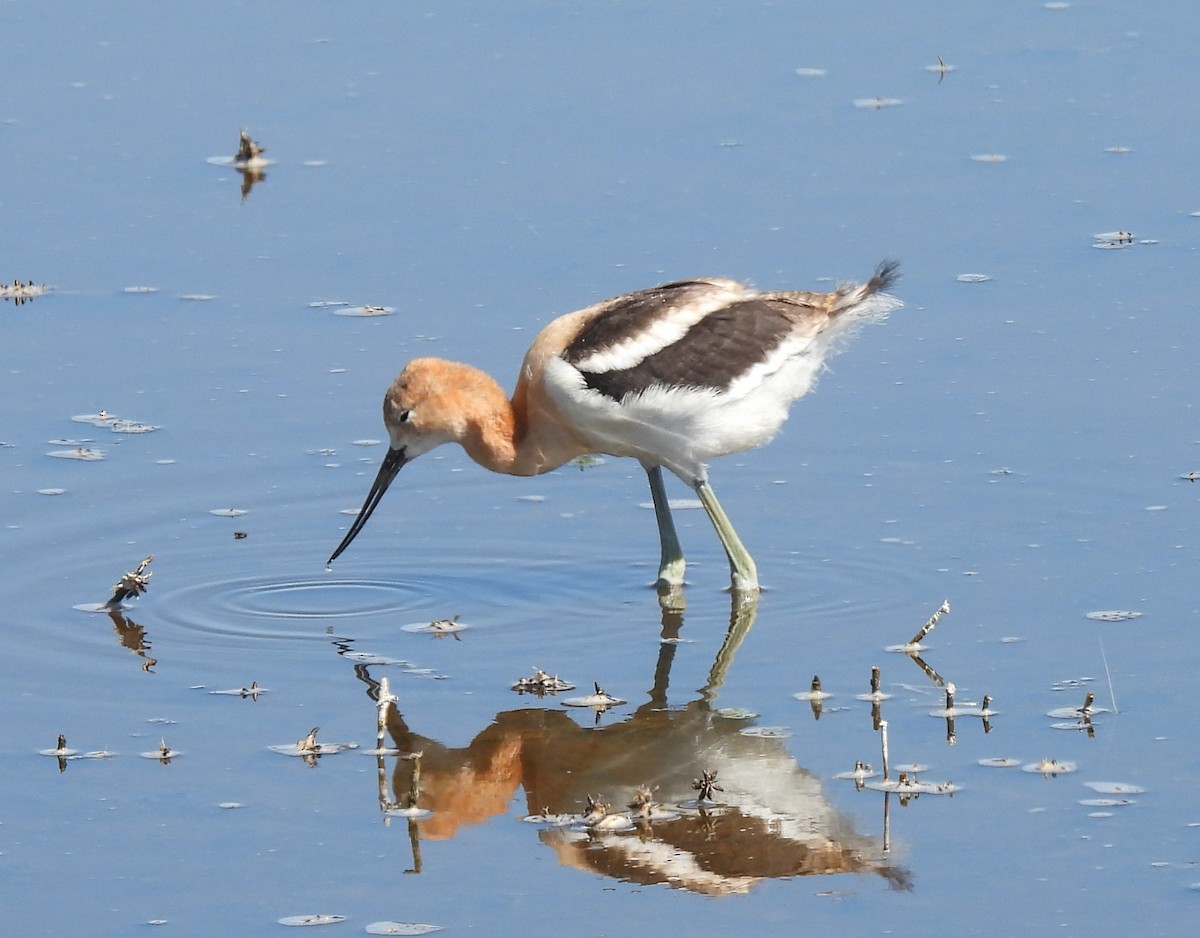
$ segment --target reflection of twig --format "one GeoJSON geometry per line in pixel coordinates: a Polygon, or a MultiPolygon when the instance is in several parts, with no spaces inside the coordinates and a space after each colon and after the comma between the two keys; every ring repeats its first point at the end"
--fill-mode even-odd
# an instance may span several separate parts
{"type": "Polygon", "coordinates": [[[408,758],[412,763],[412,772],[410,778],[410,782],[409,791],[407,795],[407,807],[412,808],[416,808],[421,792],[420,782],[421,770],[421,760],[423,755],[423,751],[414,751],[409,754],[408,758]]]}
{"type": "Polygon", "coordinates": [[[940,687],[944,685],[944,680],[936,670],[929,665],[916,653],[908,652],[908,656],[936,686],[940,687]]]}
{"type": "Polygon", "coordinates": [[[377,750],[383,750],[386,731],[388,710],[399,700],[398,696],[391,693],[388,678],[383,677],[377,686],[378,697],[377,702],[377,750]]]}
{"type": "Polygon", "coordinates": [[[148,654],[151,647],[150,642],[146,635],[144,627],[137,624],[125,615],[119,605],[107,606],[108,614],[114,625],[115,630],[120,643],[143,659],[142,670],[148,673],[154,673],[152,669],[157,664],[157,660],[148,654]]]}
{"type": "Polygon", "coordinates": [[[108,607],[116,606],[126,599],[131,597],[136,598],[147,590],[152,573],[145,570],[153,560],[153,554],[143,560],[134,571],[125,573],[114,587],[114,594],[104,605],[108,607]]]}

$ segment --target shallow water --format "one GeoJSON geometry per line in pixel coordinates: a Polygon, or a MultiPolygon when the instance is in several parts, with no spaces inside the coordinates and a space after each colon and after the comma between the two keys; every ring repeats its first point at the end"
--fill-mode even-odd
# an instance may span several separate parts
{"type": "Polygon", "coordinates": [[[1142,9],[1103,0],[1066,6],[911,3],[902,18],[867,7],[692,4],[687,17],[654,5],[520,7],[503,4],[364,7],[211,3],[192,10],[131,3],[59,13],[28,2],[5,5],[10,42],[0,132],[7,151],[0,277],[53,289],[0,307],[0,509],[5,629],[0,750],[0,906],[11,934],[129,934],[162,919],[173,934],[276,933],[287,915],[344,914],[343,931],[386,919],[497,933],[638,934],[953,933],[1045,927],[1086,934],[1183,934],[1195,917],[1197,745],[1187,714],[1196,641],[1198,450],[1193,155],[1178,112],[1198,14],[1183,2],[1142,9]],[[490,477],[448,448],[409,466],[350,551],[324,570],[383,455],[377,400],[406,358],[431,353],[475,362],[509,383],[535,329],[555,315],[628,289],[689,275],[729,275],[769,287],[824,288],[898,256],[906,308],[856,338],[770,447],[713,465],[713,482],[757,561],[765,589],[755,617],[731,617],[725,561],[701,511],[676,512],[690,564],[682,625],[650,590],[658,552],[641,469],[620,459],[525,480],[490,477]],[[643,784],[668,804],[696,798],[691,782],[714,768],[731,810],[653,822],[651,833],[593,834],[520,822],[530,812],[581,812],[588,794],[623,807],[643,784]],[[893,777],[907,763],[955,794],[885,795],[833,776],[881,757],[867,693],[871,665],[881,666],[893,777]],[[375,755],[377,686],[385,676],[400,703],[386,715],[389,746],[420,752],[421,821],[393,815],[412,787],[412,760],[375,755]],[[151,554],[149,591],[115,615],[80,612],[151,554]],[[209,157],[232,156],[244,126],[275,161],[254,184],[209,157]],[[941,682],[954,682],[959,706],[991,694],[995,717],[940,719],[941,682]],[[307,763],[278,753],[319,725],[321,742],[360,746],[307,763]],[[951,604],[917,661],[883,649],[908,640],[945,598],[951,604]],[[541,699],[509,689],[539,666],[578,690],[541,699]],[[561,706],[596,683],[627,702],[600,715],[561,706]],[[160,429],[123,434],[70,419],[103,411],[160,429]],[[1052,727],[1091,690],[1091,732],[1052,727]],[[111,759],[40,756],[61,734],[78,753],[111,750],[111,759]],[[456,616],[469,628],[446,636],[402,628],[456,616]],[[830,696],[819,710],[795,698],[817,673],[830,696]],[[1133,243],[1098,251],[1094,234],[1131,231],[1133,243]],[[1019,767],[1052,759],[1077,770],[1044,776],[1019,767]],[[80,448],[105,452],[101,462],[46,457],[80,448]],[[179,753],[167,765],[138,757],[163,743],[179,753]],[[898,107],[856,108],[861,98],[900,99],[898,107]],[[1104,610],[1142,613],[1117,622],[1087,617],[1104,610]],[[391,316],[336,315],[381,305],[391,316]],[[212,695],[256,683],[265,694],[212,695]]]}

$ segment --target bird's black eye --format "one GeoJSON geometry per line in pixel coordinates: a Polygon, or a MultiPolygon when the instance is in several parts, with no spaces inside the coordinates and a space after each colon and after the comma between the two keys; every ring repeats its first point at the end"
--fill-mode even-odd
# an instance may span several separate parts
{"type": "Polygon", "coordinates": [[[399,423],[405,423],[409,420],[411,412],[410,410],[401,410],[398,416],[399,423]]]}

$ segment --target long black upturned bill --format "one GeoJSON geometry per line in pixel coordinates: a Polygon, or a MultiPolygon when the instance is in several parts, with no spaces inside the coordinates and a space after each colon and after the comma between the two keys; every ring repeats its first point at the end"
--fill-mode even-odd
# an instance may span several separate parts
{"type": "Polygon", "coordinates": [[[358,515],[342,541],[326,562],[330,564],[346,549],[366,523],[397,474],[407,461],[404,449],[389,448],[376,477],[358,515]]]}

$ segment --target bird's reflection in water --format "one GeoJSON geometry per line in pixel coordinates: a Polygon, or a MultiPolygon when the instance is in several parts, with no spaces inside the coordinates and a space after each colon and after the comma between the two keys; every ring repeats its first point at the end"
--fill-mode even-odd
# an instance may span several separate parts
{"type": "MultiPolygon", "coordinates": [[[[620,806],[632,803],[648,788],[658,803],[693,806],[672,820],[638,822],[629,833],[602,833],[577,826],[539,829],[538,837],[565,864],[631,882],[666,884],[709,895],[744,893],[761,879],[815,874],[876,873],[894,888],[909,889],[909,872],[891,862],[876,839],[860,834],[826,799],[819,779],[794,762],[782,739],[741,734],[751,720],[721,717],[713,704],[737,649],[755,619],[757,602],[734,597],[730,628],[704,688],[684,707],[668,708],[668,681],[682,615],[678,608],[665,607],[661,644],[648,701],[622,722],[587,729],[554,705],[503,711],[464,748],[450,748],[415,731],[394,705],[387,707],[386,727],[396,749],[403,753],[421,752],[419,760],[399,759],[392,774],[394,801],[414,798],[433,814],[410,828],[415,856],[419,856],[419,839],[449,839],[465,827],[508,814],[517,789],[523,790],[528,814],[579,813],[591,795],[620,806]],[[718,773],[718,804],[696,804],[695,781],[706,771],[718,773]],[[420,771],[420,792],[413,793],[413,770],[420,771]]],[[[356,670],[377,700],[378,686],[361,666],[356,670]]]]}

